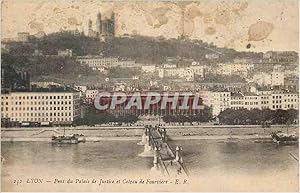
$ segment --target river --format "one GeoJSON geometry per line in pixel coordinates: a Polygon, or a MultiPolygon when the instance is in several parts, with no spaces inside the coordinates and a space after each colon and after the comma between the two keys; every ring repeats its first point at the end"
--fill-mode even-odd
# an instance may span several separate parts
{"type": "MultiPolygon", "coordinates": [[[[138,146],[136,141],[110,141],[90,142],[73,145],[52,145],[46,142],[1,142],[2,155],[5,160],[2,170],[2,187],[4,191],[108,191],[114,191],[117,186],[103,186],[95,187],[91,185],[79,185],[53,184],[54,179],[61,179],[74,178],[91,180],[93,178],[101,178],[106,179],[115,177],[126,178],[133,178],[137,176],[149,176],[150,169],[153,165],[153,158],[146,158],[136,156],[143,151],[143,146],[138,146]],[[24,181],[32,178],[40,178],[51,181],[45,184],[24,184],[24,181]],[[18,179],[22,179],[22,183],[18,185],[14,184],[18,179]]],[[[190,181],[189,185],[173,186],[145,186],[142,190],[135,186],[126,186],[124,191],[134,191],[138,190],[143,191],[164,191],[168,190],[177,191],[289,191],[298,191],[298,161],[291,156],[298,157],[298,146],[283,146],[267,143],[255,143],[250,140],[245,140],[234,143],[228,143],[218,140],[177,140],[170,142],[171,146],[180,145],[183,147],[183,157],[184,163],[190,175],[190,181]]]]}

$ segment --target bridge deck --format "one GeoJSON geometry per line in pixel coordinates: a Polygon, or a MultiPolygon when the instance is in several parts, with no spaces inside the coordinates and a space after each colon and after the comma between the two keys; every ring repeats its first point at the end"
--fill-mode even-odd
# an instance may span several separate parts
{"type": "Polygon", "coordinates": [[[160,165],[162,166],[163,172],[168,174],[170,176],[176,176],[180,175],[187,176],[187,174],[186,170],[183,165],[180,161],[176,160],[176,156],[175,154],[162,135],[159,130],[155,129],[150,129],[150,136],[151,146],[159,148],[159,156],[158,154],[160,165]]]}

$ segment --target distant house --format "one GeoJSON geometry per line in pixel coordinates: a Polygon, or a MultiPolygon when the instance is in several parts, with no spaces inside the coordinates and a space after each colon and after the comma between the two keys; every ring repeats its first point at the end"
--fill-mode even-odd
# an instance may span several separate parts
{"type": "Polygon", "coordinates": [[[58,50],[58,56],[65,57],[72,57],[73,53],[72,55],[72,49],[67,49],[63,50],[58,50]]]}
{"type": "Polygon", "coordinates": [[[27,32],[18,32],[17,35],[17,41],[22,42],[28,42],[30,34],[27,32]]]}

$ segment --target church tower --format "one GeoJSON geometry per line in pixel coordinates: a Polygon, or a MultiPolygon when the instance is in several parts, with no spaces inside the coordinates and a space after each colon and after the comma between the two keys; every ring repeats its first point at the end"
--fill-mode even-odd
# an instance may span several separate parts
{"type": "Polygon", "coordinates": [[[91,37],[93,36],[94,32],[92,28],[92,21],[93,20],[89,19],[88,24],[88,36],[91,37]]]}
{"type": "Polygon", "coordinates": [[[102,34],[102,22],[101,13],[99,12],[97,16],[96,25],[96,31],[97,33],[102,34]]]}
{"type": "Polygon", "coordinates": [[[110,34],[113,36],[115,36],[115,14],[113,11],[111,15],[111,21],[110,26],[111,30],[110,28],[110,34]]]}

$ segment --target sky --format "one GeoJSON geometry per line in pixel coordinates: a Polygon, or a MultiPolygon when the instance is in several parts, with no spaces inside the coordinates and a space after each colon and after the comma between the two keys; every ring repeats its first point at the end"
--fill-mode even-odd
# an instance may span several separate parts
{"type": "Polygon", "coordinates": [[[49,33],[57,31],[61,29],[77,29],[87,32],[87,23],[90,18],[93,22],[94,27],[97,13],[101,12],[104,17],[110,17],[111,13],[115,11],[116,17],[116,35],[129,34],[136,34],[148,36],[163,36],[167,38],[176,38],[182,34],[191,39],[199,39],[209,43],[211,42],[218,46],[223,47],[233,48],[237,50],[263,52],[271,50],[278,51],[298,51],[299,25],[299,15],[298,0],[225,0],[203,0],[191,2],[192,1],[158,1],[154,2],[146,1],[107,1],[85,0],[3,0],[1,8],[2,15],[1,30],[2,38],[11,38],[16,36],[17,32],[26,31],[32,34],[42,31],[49,33]]]}

